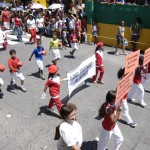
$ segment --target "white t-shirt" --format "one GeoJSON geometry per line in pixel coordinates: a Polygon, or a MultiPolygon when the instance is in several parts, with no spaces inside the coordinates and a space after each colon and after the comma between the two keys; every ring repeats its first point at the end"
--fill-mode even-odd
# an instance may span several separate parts
{"type": "Polygon", "coordinates": [[[61,123],[59,130],[60,132],[60,138],[57,143],[57,150],[70,150],[70,148],[69,147],[74,145],[78,145],[76,146],[81,147],[83,139],[82,136],[82,128],[78,122],[74,121],[72,124],[65,122],[61,123]]]}
{"type": "Polygon", "coordinates": [[[37,25],[39,28],[43,28],[44,23],[44,19],[42,18],[37,18],[36,21],[37,25]]]}
{"type": "Polygon", "coordinates": [[[32,20],[28,19],[27,22],[28,28],[31,29],[36,28],[35,20],[34,19],[32,20]]]}

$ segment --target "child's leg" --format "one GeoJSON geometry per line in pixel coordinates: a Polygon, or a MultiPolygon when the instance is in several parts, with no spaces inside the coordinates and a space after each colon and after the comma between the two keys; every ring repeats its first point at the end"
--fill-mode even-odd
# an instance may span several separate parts
{"type": "Polygon", "coordinates": [[[102,65],[100,68],[100,75],[98,81],[100,81],[102,84],[102,78],[104,74],[104,67],[102,65]]]}

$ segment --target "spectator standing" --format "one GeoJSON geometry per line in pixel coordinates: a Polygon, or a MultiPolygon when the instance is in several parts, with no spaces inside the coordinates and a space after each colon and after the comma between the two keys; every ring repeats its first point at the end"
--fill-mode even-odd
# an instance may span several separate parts
{"type": "Polygon", "coordinates": [[[117,111],[116,111],[115,102],[116,95],[116,91],[110,90],[112,91],[108,91],[106,97],[106,102],[102,105],[104,106],[103,108],[105,113],[104,116],[104,120],[102,122],[102,128],[100,133],[98,145],[97,150],[106,150],[107,148],[108,143],[112,135],[114,135],[115,141],[115,145],[113,149],[115,150],[119,150],[120,147],[123,141],[123,137],[119,128],[117,124],[117,119],[118,121],[121,111],[121,107],[118,108],[117,111]],[[115,110],[116,112],[115,114],[115,110]]]}
{"type": "Polygon", "coordinates": [[[125,41],[124,34],[125,30],[124,23],[123,19],[120,25],[119,24],[117,35],[116,36],[117,42],[115,54],[118,55],[118,48],[120,44],[121,42],[123,46],[123,52],[126,56],[127,54],[125,51],[125,41]]]}
{"type": "Polygon", "coordinates": [[[60,134],[60,138],[57,143],[57,150],[81,150],[81,148],[80,148],[82,144],[83,139],[82,134],[82,128],[80,124],[76,121],[76,111],[77,109],[75,105],[71,103],[70,103],[63,105],[60,111],[60,116],[61,116],[63,120],[61,124],[60,125],[59,130],[60,134]]]}
{"type": "Polygon", "coordinates": [[[2,16],[1,14],[3,24],[6,30],[7,28],[9,31],[10,27],[10,23],[11,15],[8,9],[8,7],[5,7],[4,11],[2,11],[2,16]]]}
{"type": "Polygon", "coordinates": [[[27,22],[29,32],[31,36],[29,40],[30,44],[32,41],[33,38],[34,44],[36,44],[36,24],[35,19],[34,19],[32,14],[30,14],[28,19],[27,22]]]}
{"type": "Polygon", "coordinates": [[[40,15],[42,14],[39,14],[37,19],[36,20],[36,26],[38,29],[38,31],[40,35],[40,40],[42,40],[42,36],[44,35],[44,18],[40,15]]]}
{"type": "Polygon", "coordinates": [[[22,21],[20,17],[19,19],[17,12],[14,16],[14,31],[17,31],[17,35],[18,33],[17,37],[20,42],[24,41],[22,39],[22,21]]]}
{"type": "Polygon", "coordinates": [[[93,44],[96,44],[97,43],[97,39],[98,31],[97,26],[95,22],[96,21],[93,21],[92,26],[92,34],[94,38],[94,40],[93,44]]]}
{"type": "Polygon", "coordinates": [[[141,23],[141,19],[139,18],[137,18],[135,22],[131,25],[130,30],[132,34],[131,38],[132,42],[131,43],[133,47],[132,48],[133,51],[136,51],[136,43],[138,40],[140,36],[140,32],[142,27],[141,23]]]}

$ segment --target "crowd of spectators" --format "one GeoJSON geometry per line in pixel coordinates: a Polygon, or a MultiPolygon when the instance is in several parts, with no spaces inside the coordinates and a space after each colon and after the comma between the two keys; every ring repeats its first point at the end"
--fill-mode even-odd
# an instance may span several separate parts
{"type": "Polygon", "coordinates": [[[143,5],[147,6],[150,5],[150,0],[98,0],[96,1],[102,4],[108,4],[106,3],[113,4],[128,4],[139,5],[143,5]]]}

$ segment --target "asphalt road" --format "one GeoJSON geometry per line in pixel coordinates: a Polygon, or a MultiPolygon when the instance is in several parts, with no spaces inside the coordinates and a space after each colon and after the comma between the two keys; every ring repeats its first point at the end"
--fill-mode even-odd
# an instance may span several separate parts
{"type": "MultiPolygon", "coordinates": [[[[0,63],[5,64],[6,70],[2,73],[0,75],[3,79],[5,83],[2,89],[4,95],[3,99],[0,99],[0,150],[56,150],[56,141],[53,140],[55,131],[55,127],[62,121],[56,116],[46,111],[46,108],[50,97],[47,91],[47,97],[44,101],[40,97],[46,81],[43,81],[36,73],[38,70],[34,56],[31,62],[28,61],[32,51],[36,45],[28,45],[23,42],[22,43],[8,46],[8,50],[12,48],[17,51],[17,55],[23,63],[22,70],[25,77],[25,85],[28,91],[25,93],[20,90],[20,83],[17,82],[16,90],[12,91],[9,91],[10,74],[7,65],[8,57],[9,59],[9,51],[0,51],[0,63]]],[[[99,136],[99,134],[101,127],[101,120],[97,119],[98,110],[100,106],[105,100],[105,95],[108,90],[116,89],[117,83],[117,77],[116,79],[117,70],[125,64],[125,55],[122,55],[122,51],[119,49],[120,55],[118,56],[113,55],[114,48],[105,46],[104,57],[105,74],[103,79],[105,83],[103,85],[87,82],[87,84],[81,84],[73,93],[69,100],[68,93],[67,82],[61,83],[61,98],[63,102],[71,102],[77,104],[77,119],[83,129],[83,136],[84,140],[82,150],[96,150],[97,143],[94,139],[99,136]]],[[[150,150],[150,129],[149,131],[150,119],[149,115],[150,113],[150,92],[145,93],[145,101],[148,105],[145,108],[129,103],[130,113],[133,120],[138,124],[136,128],[132,128],[123,122],[118,122],[118,124],[124,137],[124,141],[120,149],[121,150],[150,150]]],[[[76,59],[70,58],[69,54],[70,48],[60,51],[62,59],[58,62],[60,76],[65,79],[66,73],[78,66],[82,61],[94,54],[95,46],[87,44],[81,44],[78,51],[75,52],[76,59]]],[[[44,73],[47,78],[48,72],[46,67],[50,64],[52,59],[50,55],[44,56],[44,66],[45,64],[44,73]]],[[[48,51],[49,47],[49,38],[44,37],[42,46],[48,51]]],[[[113,139],[112,137],[108,147],[109,150],[113,150],[113,139]]],[[[148,84],[147,88],[150,91],[150,86],[148,84]]],[[[131,53],[128,50],[127,53],[131,53]]]]}

